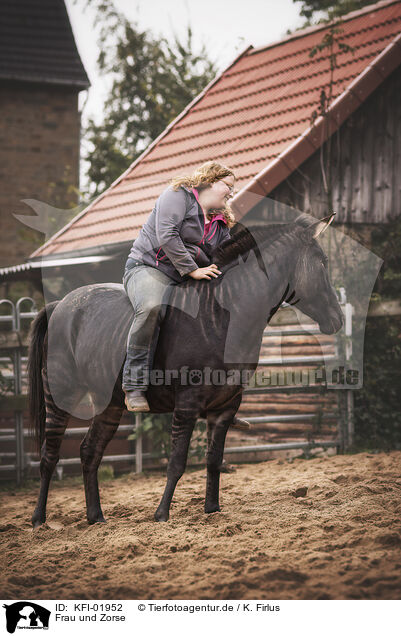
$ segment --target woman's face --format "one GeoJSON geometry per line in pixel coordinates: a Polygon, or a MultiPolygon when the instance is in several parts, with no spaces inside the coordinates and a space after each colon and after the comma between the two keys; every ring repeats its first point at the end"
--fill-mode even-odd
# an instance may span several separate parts
{"type": "Polygon", "coordinates": [[[210,202],[211,208],[219,209],[220,208],[224,208],[228,200],[233,196],[235,178],[231,175],[223,178],[217,181],[210,185],[210,202]]]}

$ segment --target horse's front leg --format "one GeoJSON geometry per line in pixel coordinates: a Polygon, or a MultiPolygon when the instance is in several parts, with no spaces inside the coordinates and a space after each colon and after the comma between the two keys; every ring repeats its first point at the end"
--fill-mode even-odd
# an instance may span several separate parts
{"type": "Polygon", "coordinates": [[[223,457],[225,440],[227,432],[233,421],[238,406],[234,409],[230,409],[223,412],[207,412],[208,432],[207,469],[206,497],[205,500],[205,513],[210,513],[220,511],[219,500],[219,490],[220,474],[223,457]]]}
{"type": "Polygon", "coordinates": [[[178,481],[185,471],[189,446],[193,430],[198,416],[198,412],[175,409],[172,424],[171,453],[167,469],[167,482],[163,496],[154,516],[156,521],[167,521],[169,517],[169,511],[173,495],[178,481]]]}

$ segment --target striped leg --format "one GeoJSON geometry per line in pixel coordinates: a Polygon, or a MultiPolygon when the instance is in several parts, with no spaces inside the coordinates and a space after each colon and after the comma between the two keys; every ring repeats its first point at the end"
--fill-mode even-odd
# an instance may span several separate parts
{"type": "Polygon", "coordinates": [[[172,426],[172,448],[167,470],[167,482],[163,496],[159,505],[155,513],[155,521],[167,521],[169,517],[169,511],[173,495],[178,481],[185,471],[189,445],[198,414],[192,411],[185,411],[175,409],[172,426]]]}
{"type": "Polygon", "coordinates": [[[45,400],[46,415],[45,430],[45,438],[41,450],[40,472],[41,480],[40,490],[37,505],[32,516],[32,524],[35,529],[46,521],[46,507],[49,487],[51,478],[59,458],[59,451],[63,436],[68,423],[69,413],[58,408],[54,402],[50,393],[46,371],[42,369],[42,377],[45,400]]]}
{"type": "Polygon", "coordinates": [[[80,454],[82,465],[87,511],[87,517],[89,524],[106,521],[101,510],[100,501],[97,472],[106,447],[114,435],[118,427],[123,410],[123,404],[119,406],[111,403],[100,415],[95,416],[85,437],[80,446],[80,454]]]}
{"type": "Polygon", "coordinates": [[[208,429],[207,471],[207,479],[205,505],[205,513],[210,513],[220,511],[219,499],[220,472],[223,459],[224,447],[226,435],[229,428],[233,421],[238,406],[234,408],[220,413],[209,412],[207,415],[208,429]]]}

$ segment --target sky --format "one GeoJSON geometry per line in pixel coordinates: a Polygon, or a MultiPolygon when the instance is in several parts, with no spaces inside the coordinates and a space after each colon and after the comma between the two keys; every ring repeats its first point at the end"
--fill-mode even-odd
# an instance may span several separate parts
{"type": "MultiPolygon", "coordinates": [[[[195,51],[204,41],[209,52],[210,57],[216,61],[219,71],[223,70],[236,56],[250,44],[255,47],[262,46],[275,42],[285,36],[287,29],[293,30],[301,26],[304,19],[299,17],[300,3],[295,3],[291,0],[114,0],[114,4],[132,21],[136,21],[141,28],[146,28],[169,39],[175,31],[179,35],[184,35],[188,21],[192,28],[195,51]]],[[[79,53],[91,83],[90,91],[81,91],[79,99],[79,107],[82,112],[82,122],[84,126],[91,116],[99,124],[102,120],[102,107],[109,85],[107,79],[100,77],[96,67],[98,53],[97,34],[93,26],[94,18],[93,10],[87,8],[84,12],[85,0],[65,0],[66,5],[79,53]]]]}

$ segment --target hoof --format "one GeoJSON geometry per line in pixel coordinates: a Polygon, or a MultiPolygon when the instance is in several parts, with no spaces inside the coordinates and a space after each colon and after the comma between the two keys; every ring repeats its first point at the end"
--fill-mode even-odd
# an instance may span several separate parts
{"type": "Polygon", "coordinates": [[[95,524],[96,523],[107,523],[106,519],[102,515],[95,518],[91,519],[88,518],[88,524],[91,525],[95,524]]]}
{"type": "Polygon", "coordinates": [[[157,510],[154,515],[154,520],[157,522],[167,522],[169,518],[169,514],[165,512],[157,510]]]}
{"type": "Polygon", "coordinates": [[[214,505],[206,506],[205,504],[205,508],[204,510],[206,514],[208,514],[216,512],[221,512],[221,509],[219,505],[214,505]]]}
{"type": "Polygon", "coordinates": [[[33,529],[35,529],[39,527],[45,523],[46,521],[46,516],[42,516],[35,513],[34,513],[31,518],[32,525],[33,529]]]}
{"type": "Polygon", "coordinates": [[[232,430],[233,429],[242,430],[249,430],[251,427],[250,423],[246,420],[236,417],[235,417],[231,425],[232,430]]]}

